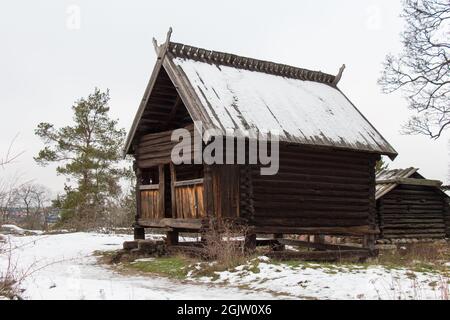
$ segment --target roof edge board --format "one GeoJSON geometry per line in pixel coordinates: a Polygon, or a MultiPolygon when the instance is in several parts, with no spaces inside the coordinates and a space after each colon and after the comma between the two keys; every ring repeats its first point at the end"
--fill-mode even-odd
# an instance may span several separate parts
{"type": "Polygon", "coordinates": [[[170,27],[166,38],[166,42],[159,47],[155,38],[153,38],[153,43],[157,57],[157,61],[154,67],[148,83],[144,92],[144,94],[126,139],[124,148],[122,153],[124,158],[129,154],[130,148],[136,132],[138,125],[146,106],[160,70],[169,45],[170,39],[172,32],[172,28],[170,27]]]}

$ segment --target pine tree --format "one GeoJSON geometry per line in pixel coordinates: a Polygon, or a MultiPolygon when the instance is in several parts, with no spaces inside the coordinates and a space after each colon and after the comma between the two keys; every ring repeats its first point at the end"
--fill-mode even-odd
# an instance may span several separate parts
{"type": "Polygon", "coordinates": [[[375,168],[375,172],[378,173],[384,170],[387,170],[389,166],[389,164],[387,164],[382,158],[376,162],[375,168]]]}
{"type": "Polygon", "coordinates": [[[58,163],[57,173],[68,177],[69,184],[65,184],[65,193],[59,200],[63,219],[75,218],[80,221],[89,222],[94,222],[105,213],[105,207],[109,198],[117,196],[121,191],[119,180],[127,174],[126,168],[120,168],[121,151],[125,137],[125,129],[119,129],[117,120],[110,119],[108,102],[110,98],[109,91],[103,92],[96,88],[94,92],[86,98],[81,98],[72,106],[73,116],[73,124],[56,129],[53,124],[43,122],[39,124],[34,133],[44,141],[44,147],[35,158],[38,164],[45,166],[51,163],[58,163]]]}

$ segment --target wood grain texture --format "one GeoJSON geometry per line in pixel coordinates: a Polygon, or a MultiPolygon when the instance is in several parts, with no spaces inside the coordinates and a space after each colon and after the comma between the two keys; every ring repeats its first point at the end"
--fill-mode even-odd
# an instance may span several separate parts
{"type": "Polygon", "coordinates": [[[164,217],[162,210],[161,212],[160,198],[160,194],[159,190],[141,190],[140,193],[141,213],[139,219],[155,219],[164,217]]]}
{"type": "MultiPolygon", "coordinates": [[[[307,229],[314,228],[327,228],[331,232],[345,233],[346,227],[349,233],[353,233],[352,227],[365,227],[359,230],[375,230],[375,201],[374,197],[375,179],[374,165],[379,156],[366,153],[356,153],[341,151],[319,150],[296,148],[280,145],[280,167],[277,175],[267,176],[260,175],[260,166],[249,166],[251,171],[252,203],[254,214],[251,223],[265,230],[270,230],[270,227],[277,228],[307,229]],[[334,230],[328,228],[339,228],[334,230]]],[[[248,193],[240,196],[244,197],[249,194],[248,187],[244,186],[243,192],[248,193]]],[[[241,201],[244,208],[250,204],[241,201]]],[[[250,210],[244,209],[245,213],[250,210]]]]}
{"type": "Polygon", "coordinates": [[[447,197],[440,191],[434,187],[423,185],[409,185],[400,184],[377,200],[378,221],[382,238],[443,238],[448,234],[446,218],[447,206],[447,197]]]}

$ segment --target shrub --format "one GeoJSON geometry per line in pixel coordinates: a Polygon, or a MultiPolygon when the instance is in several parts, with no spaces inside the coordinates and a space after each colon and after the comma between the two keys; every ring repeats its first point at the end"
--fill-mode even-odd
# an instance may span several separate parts
{"type": "Polygon", "coordinates": [[[214,220],[210,222],[209,229],[204,233],[203,238],[205,241],[205,250],[207,256],[216,261],[215,268],[226,269],[233,268],[246,262],[249,257],[249,253],[244,250],[243,240],[248,231],[247,227],[225,220],[214,220]]]}

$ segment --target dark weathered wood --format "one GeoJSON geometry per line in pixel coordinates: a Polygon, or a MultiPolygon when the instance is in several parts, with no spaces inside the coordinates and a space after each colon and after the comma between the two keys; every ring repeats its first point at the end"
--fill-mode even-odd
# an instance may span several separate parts
{"type": "Polygon", "coordinates": [[[283,238],[283,234],[279,233],[277,233],[273,235],[275,241],[271,246],[272,250],[275,251],[281,251],[285,250],[285,244],[282,242],[283,238]]]}
{"type": "Polygon", "coordinates": [[[295,234],[312,234],[343,235],[350,235],[361,236],[367,234],[376,234],[380,231],[369,228],[369,226],[363,226],[341,227],[288,227],[266,226],[255,226],[250,229],[256,233],[272,233],[295,234]]]}
{"type": "Polygon", "coordinates": [[[204,167],[204,204],[206,215],[209,217],[213,217],[215,213],[214,195],[214,191],[211,166],[205,164],[204,167]]]}
{"type": "Polygon", "coordinates": [[[306,261],[329,261],[329,262],[352,258],[364,259],[370,257],[372,254],[367,250],[359,249],[361,250],[346,250],[340,251],[336,250],[330,251],[310,251],[304,252],[282,251],[277,251],[267,252],[266,254],[268,257],[280,260],[294,260],[296,259],[306,261]]]}
{"type": "Polygon", "coordinates": [[[136,223],[138,219],[141,218],[141,208],[142,210],[141,201],[140,187],[141,181],[141,171],[137,166],[136,161],[134,161],[133,166],[134,170],[135,168],[136,180],[136,210],[135,221],[136,223]]]}
{"type": "Polygon", "coordinates": [[[143,227],[135,226],[134,229],[134,239],[136,240],[140,240],[145,239],[145,229],[143,227]]]}
{"type": "Polygon", "coordinates": [[[254,251],[256,248],[257,243],[256,238],[256,234],[254,233],[249,233],[245,235],[244,245],[244,249],[248,251],[254,251]]]}
{"type": "Polygon", "coordinates": [[[174,231],[170,231],[166,232],[166,244],[169,246],[177,245],[179,241],[179,232],[176,230],[172,230],[174,231]]]}
{"type": "MultiPolygon", "coordinates": [[[[146,168],[163,164],[169,164],[171,161],[171,153],[174,146],[181,142],[171,140],[172,130],[145,135],[141,137],[137,146],[137,163],[140,168],[146,168]]],[[[191,150],[191,159],[193,159],[193,154],[198,146],[194,145],[193,135],[195,130],[193,124],[185,127],[191,134],[191,140],[190,144],[191,150]]],[[[182,142],[182,145],[187,142],[182,142]]]]}
{"type": "Polygon", "coordinates": [[[214,165],[210,167],[211,172],[214,207],[214,215],[220,218],[224,218],[239,217],[240,208],[239,179],[239,175],[240,171],[238,165],[214,165]]]}
{"type": "Polygon", "coordinates": [[[159,198],[160,206],[159,208],[160,212],[160,216],[163,217],[165,216],[165,174],[164,165],[160,165],[158,166],[159,172],[159,198]]]}
{"type": "Polygon", "coordinates": [[[175,191],[176,175],[176,171],[175,167],[173,163],[170,163],[170,176],[171,198],[172,206],[171,204],[172,213],[171,217],[173,218],[177,218],[176,214],[177,210],[176,203],[176,195],[175,191]]]}
{"type": "Polygon", "coordinates": [[[389,238],[444,238],[446,233],[445,204],[447,196],[438,189],[430,186],[421,184],[409,185],[400,184],[385,194],[377,200],[378,222],[381,232],[380,237],[389,238]]]}

